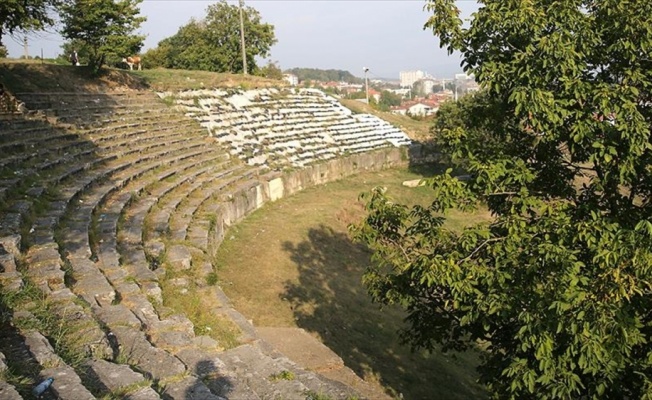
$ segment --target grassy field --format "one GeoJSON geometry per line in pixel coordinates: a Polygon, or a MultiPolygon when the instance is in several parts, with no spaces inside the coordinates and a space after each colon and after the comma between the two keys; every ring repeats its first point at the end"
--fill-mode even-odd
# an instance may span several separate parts
{"type": "MultiPolygon", "coordinates": [[[[382,310],[370,301],[361,283],[361,277],[370,256],[366,249],[351,242],[347,233],[347,225],[360,220],[364,210],[356,198],[360,193],[378,185],[386,186],[390,195],[398,202],[428,204],[431,200],[429,188],[408,188],[401,185],[402,181],[421,178],[406,171],[392,170],[365,174],[302,191],[296,195],[265,206],[231,229],[217,255],[218,273],[221,284],[237,309],[259,326],[286,327],[301,327],[320,339],[344,360],[345,364],[366,380],[382,385],[387,392],[395,396],[402,394],[407,399],[465,399],[486,397],[482,388],[475,383],[478,353],[449,354],[421,352],[413,353],[399,342],[397,331],[402,325],[403,311],[389,306],[382,310]]],[[[449,215],[451,229],[460,229],[470,218],[475,221],[490,218],[485,211],[472,216],[456,213],[449,215]]]]}

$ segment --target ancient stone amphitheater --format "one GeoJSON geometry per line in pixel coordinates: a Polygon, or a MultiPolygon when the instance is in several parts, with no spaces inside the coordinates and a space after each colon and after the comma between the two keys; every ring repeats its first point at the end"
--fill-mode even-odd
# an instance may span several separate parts
{"type": "Polygon", "coordinates": [[[334,399],[370,397],[350,382],[344,384],[294,363],[258,336],[255,328],[235,309],[217,285],[209,286],[205,278],[214,272],[210,261],[229,226],[264,204],[304,188],[368,169],[377,169],[405,163],[409,139],[401,131],[374,116],[354,114],[320,91],[280,89],[240,90],[226,89],[172,92],[134,91],[103,93],[4,93],[0,115],[0,274],[2,325],[0,336],[0,399],[41,398],[80,399],[98,398],[155,399],[306,399],[317,396],[334,399]],[[197,329],[187,316],[171,312],[164,304],[160,282],[169,269],[192,270],[196,281],[180,280],[180,285],[205,286],[214,297],[214,312],[231,320],[239,328],[239,345],[229,349],[197,329]],[[55,379],[41,395],[33,392],[35,385],[50,377],[55,379]]]}

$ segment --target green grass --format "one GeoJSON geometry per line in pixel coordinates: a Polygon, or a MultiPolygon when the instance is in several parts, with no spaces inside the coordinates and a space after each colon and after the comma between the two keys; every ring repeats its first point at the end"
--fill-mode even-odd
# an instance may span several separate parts
{"type": "Polygon", "coordinates": [[[296,379],[295,374],[291,371],[285,370],[281,371],[281,372],[270,375],[269,379],[272,381],[286,380],[290,381],[296,379]]]}
{"type": "MultiPolygon", "coordinates": [[[[248,217],[229,231],[217,255],[220,282],[237,309],[258,326],[285,327],[301,327],[319,338],[342,358],[347,366],[368,381],[377,383],[394,396],[401,394],[407,399],[439,398],[462,399],[486,397],[483,388],[476,383],[475,367],[479,362],[477,353],[411,352],[409,348],[400,345],[397,330],[403,326],[404,311],[394,307],[380,308],[371,302],[361,282],[362,274],[369,263],[370,253],[363,247],[350,241],[346,227],[363,216],[363,207],[357,200],[359,193],[378,185],[387,186],[389,196],[402,203],[427,205],[432,199],[430,189],[425,187],[409,188],[403,186],[402,181],[421,178],[409,172],[393,170],[365,174],[305,190],[293,196],[268,205],[248,217]]],[[[489,220],[486,210],[472,215],[449,213],[447,224],[451,229],[461,229],[470,221],[489,220]]]]}

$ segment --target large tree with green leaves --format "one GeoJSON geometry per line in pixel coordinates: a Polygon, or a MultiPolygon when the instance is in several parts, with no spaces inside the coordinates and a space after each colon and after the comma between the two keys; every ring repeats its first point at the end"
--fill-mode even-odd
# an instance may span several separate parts
{"type": "Polygon", "coordinates": [[[61,0],[2,0],[0,3],[0,48],[3,48],[2,39],[3,34],[13,34],[17,32],[22,32],[40,30],[53,24],[57,6],[61,3],[61,0]]]}
{"type": "MultiPolygon", "coordinates": [[[[205,19],[199,20],[192,19],[188,24],[181,27],[175,35],[161,41],[156,49],[148,51],[145,55],[146,59],[153,61],[158,66],[182,69],[237,73],[242,72],[242,56],[240,20],[240,10],[238,5],[231,5],[224,1],[208,6],[205,19]]],[[[245,37],[245,46],[248,71],[253,73],[257,71],[256,57],[266,58],[270,53],[271,46],[276,42],[273,25],[262,22],[260,13],[252,7],[246,6],[243,10],[243,21],[245,37]]]]}
{"type": "Polygon", "coordinates": [[[402,304],[408,313],[404,338],[414,346],[462,349],[481,341],[486,356],[478,371],[495,398],[575,399],[579,398],[652,399],[652,2],[620,0],[513,1],[484,0],[468,24],[463,23],[453,0],[429,0],[426,7],[433,15],[427,23],[449,52],[460,51],[466,72],[474,73],[484,92],[442,108],[434,130],[443,151],[468,172],[468,179],[456,179],[450,172],[428,180],[435,198],[430,206],[410,208],[391,202],[379,188],[367,197],[368,218],[352,231],[375,251],[376,261],[363,278],[375,301],[402,304]],[[485,204],[495,216],[490,224],[471,224],[462,233],[445,228],[443,215],[450,208],[472,210],[479,204],[485,204]]]}
{"type": "Polygon", "coordinates": [[[137,54],[143,44],[144,36],[133,34],[147,18],[139,16],[140,11],[138,6],[143,0],[69,0],[61,8],[61,16],[63,24],[62,35],[68,39],[78,41],[84,44],[89,54],[89,64],[93,69],[98,70],[108,61],[114,62],[119,59],[137,54]]]}

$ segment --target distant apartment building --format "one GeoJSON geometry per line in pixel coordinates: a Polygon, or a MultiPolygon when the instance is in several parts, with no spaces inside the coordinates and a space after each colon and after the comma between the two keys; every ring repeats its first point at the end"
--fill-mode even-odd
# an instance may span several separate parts
{"type": "Polygon", "coordinates": [[[297,76],[293,74],[284,74],[283,77],[284,80],[288,82],[291,86],[296,86],[299,84],[299,80],[297,76]]]}
{"type": "Polygon", "coordinates": [[[423,71],[417,70],[415,71],[401,71],[399,75],[400,75],[400,83],[401,87],[410,87],[417,81],[426,77],[428,75],[423,71]]]}

